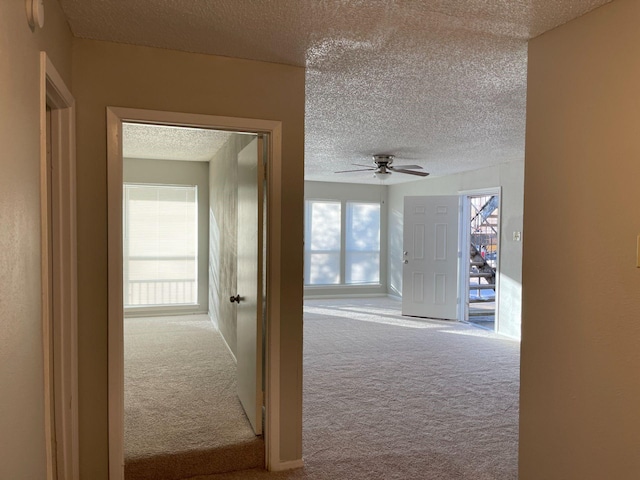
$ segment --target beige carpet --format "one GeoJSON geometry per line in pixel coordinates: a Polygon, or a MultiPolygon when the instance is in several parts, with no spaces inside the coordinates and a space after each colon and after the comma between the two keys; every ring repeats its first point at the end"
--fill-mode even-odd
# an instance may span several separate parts
{"type": "Polygon", "coordinates": [[[264,466],[264,443],[252,431],[236,395],[235,364],[220,336],[214,329],[206,315],[146,318],[126,318],[125,324],[125,480],[177,480],[205,474],[264,466]]]}
{"type": "Polygon", "coordinates": [[[450,322],[422,320],[400,317],[400,302],[376,298],[355,301],[343,300],[308,301],[305,308],[304,389],[304,469],[291,472],[269,473],[258,469],[212,476],[199,476],[191,480],[272,479],[343,479],[508,480],[517,478],[519,365],[519,343],[473,326],[450,322]]]}

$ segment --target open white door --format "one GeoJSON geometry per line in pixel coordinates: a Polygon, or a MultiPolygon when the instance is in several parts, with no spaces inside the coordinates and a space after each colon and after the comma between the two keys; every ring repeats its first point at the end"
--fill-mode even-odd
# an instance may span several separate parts
{"type": "Polygon", "coordinates": [[[407,196],[404,200],[403,267],[402,314],[411,316],[457,320],[458,270],[458,232],[459,196],[407,196]]]}
{"type": "Polygon", "coordinates": [[[261,142],[257,137],[238,154],[238,221],[237,244],[237,295],[230,300],[237,302],[237,373],[238,395],[247,416],[256,435],[262,434],[262,412],[263,398],[262,375],[262,290],[263,240],[262,236],[263,196],[263,164],[261,142]]]}

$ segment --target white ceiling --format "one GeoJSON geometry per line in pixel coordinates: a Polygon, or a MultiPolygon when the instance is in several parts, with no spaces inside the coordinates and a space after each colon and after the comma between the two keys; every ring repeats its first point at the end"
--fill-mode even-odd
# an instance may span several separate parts
{"type": "MultiPolygon", "coordinates": [[[[379,183],[367,172],[337,175],[331,172],[350,168],[352,163],[368,163],[373,153],[396,154],[396,163],[420,164],[433,175],[440,176],[500,163],[524,160],[527,40],[611,1],[607,0],[200,0],[60,0],[74,34],[80,37],[298,65],[307,67],[306,106],[305,174],[307,179],[369,183],[379,183]]],[[[395,173],[385,183],[397,183],[419,178],[395,173]]]]}

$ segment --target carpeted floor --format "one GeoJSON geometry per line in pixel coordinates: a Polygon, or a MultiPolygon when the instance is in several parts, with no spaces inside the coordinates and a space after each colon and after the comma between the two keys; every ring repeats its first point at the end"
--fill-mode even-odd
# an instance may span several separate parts
{"type": "Polygon", "coordinates": [[[235,364],[227,348],[206,315],[193,315],[147,318],[127,318],[125,324],[125,480],[177,480],[204,474],[264,466],[264,442],[254,434],[238,400],[236,392],[235,364]]]}
{"type": "Polygon", "coordinates": [[[274,479],[341,479],[508,480],[517,478],[519,365],[519,343],[473,326],[452,322],[424,320],[399,316],[400,303],[386,297],[356,300],[315,300],[306,302],[305,311],[304,380],[304,468],[289,472],[269,473],[258,469],[211,476],[196,477],[191,480],[274,479]]]}
{"type": "MultiPolygon", "coordinates": [[[[304,385],[304,468],[295,471],[272,473],[257,469],[213,475],[197,475],[189,480],[281,479],[340,479],[509,480],[517,478],[519,364],[519,343],[473,326],[458,323],[401,317],[399,301],[383,297],[353,300],[311,300],[305,304],[304,385]]],[[[176,478],[158,474],[154,479],[176,478]]]]}

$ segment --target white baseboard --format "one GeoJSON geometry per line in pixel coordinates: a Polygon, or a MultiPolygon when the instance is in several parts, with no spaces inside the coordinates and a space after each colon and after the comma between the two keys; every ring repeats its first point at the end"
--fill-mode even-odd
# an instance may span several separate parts
{"type": "Polygon", "coordinates": [[[324,295],[312,294],[305,294],[304,297],[305,300],[321,299],[329,299],[334,298],[338,299],[351,298],[364,298],[381,297],[385,297],[388,295],[385,293],[368,293],[364,294],[352,293],[345,294],[328,294],[324,295]]]}
{"type": "Polygon", "coordinates": [[[280,462],[275,465],[271,465],[270,471],[281,471],[297,469],[301,468],[305,465],[303,459],[296,460],[283,462],[280,462]]]}
{"type": "Polygon", "coordinates": [[[304,298],[306,300],[323,299],[329,299],[334,298],[338,299],[353,298],[365,298],[386,297],[392,300],[400,302],[402,301],[402,296],[394,293],[374,293],[370,294],[340,294],[318,295],[305,295],[304,298]]]}
{"type": "Polygon", "coordinates": [[[208,315],[209,319],[212,325],[218,330],[218,324],[217,317],[210,311],[209,310],[208,315]]]}
{"type": "Polygon", "coordinates": [[[228,351],[232,357],[235,364],[237,365],[237,361],[236,357],[228,344],[224,336],[217,326],[218,325],[214,325],[218,331],[222,340],[228,351]]]}
{"type": "Polygon", "coordinates": [[[148,309],[142,308],[140,309],[132,309],[134,310],[126,309],[124,311],[124,318],[160,317],[179,316],[202,315],[208,315],[208,311],[191,310],[185,311],[177,309],[148,309]]]}

